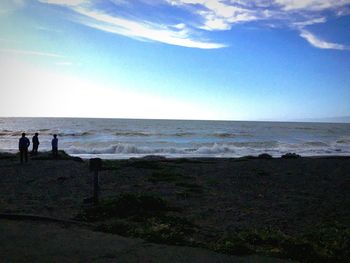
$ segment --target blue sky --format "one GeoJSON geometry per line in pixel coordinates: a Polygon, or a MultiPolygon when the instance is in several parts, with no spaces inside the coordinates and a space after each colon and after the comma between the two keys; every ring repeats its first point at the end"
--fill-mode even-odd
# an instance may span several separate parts
{"type": "Polygon", "coordinates": [[[0,73],[1,81],[0,116],[102,117],[129,118],[220,119],[229,120],[289,120],[343,116],[350,116],[350,0],[137,0],[133,1],[121,0],[2,0],[0,4],[0,73]]]}

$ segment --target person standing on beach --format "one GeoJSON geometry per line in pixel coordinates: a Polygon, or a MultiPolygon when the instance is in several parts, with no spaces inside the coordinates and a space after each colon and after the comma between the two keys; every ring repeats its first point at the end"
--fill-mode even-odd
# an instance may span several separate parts
{"type": "Polygon", "coordinates": [[[30,142],[28,138],[24,136],[27,134],[23,133],[22,132],[22,136],[19,140],[19,144],[20,158],[20,162],[22,165],[24,159],[27,164],[28,161],[28,148],[30,144],[30,142]]]}
{"type": "Polygon", "coordinates": [[[57,134],[55,134],[53,135],[54,139],[53,137],[51,144],[52,144],[52,150],[53,158],[57,158],[58,154],[58,143],[57,134]]]}
{"type": "Polygon", "coordinates": [[[35,134],[32,138],[32,142],[33,146],[32,151],[32,155],[37,155],[38,151],[39,143],[40,145],[39,141],[38,136],[40,134],[36,133],[35,134]]]}

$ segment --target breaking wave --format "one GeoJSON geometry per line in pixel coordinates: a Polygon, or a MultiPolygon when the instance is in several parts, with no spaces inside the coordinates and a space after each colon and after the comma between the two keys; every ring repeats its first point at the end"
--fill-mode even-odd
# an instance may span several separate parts
{"type": "Polygon", "coordinates": [[[68,153],[77,155],[82,154],[89,154],[100,155],[105,154],[128,155],[148,155],[152,154],[171,155],[196,156],[205,156],[209,157],[214,156],[219,156],[232,157],[253,154],[258,154],[266,152],[276,156],[289,152],[295,152],[306,155],[318,155],[343,152],[342,153],[350,152],[345,148],[344,149],[332,147],[325,143],[321,142],[309,142],[298,144],[291,144],[281,143],[274,141],[268,141],[266,142],[246,142],[224,143],[216,143],[197,145],[189,147],[158,147],[138,146],[134,144],[123,143],[119,143],[106,147],[97,147],[93,148],[83,147],[75,147],[71,146],[67,150],[68,153]]]}
{"type": "Polygon", "coordinates": [[[57,136],[63,136],[61,137],[68,136],[75,137],[82,136],[80,137],[84,136],[93,135],[93,133],[91,132],[61,132],[57,134],[59,135],[57,136]]]}

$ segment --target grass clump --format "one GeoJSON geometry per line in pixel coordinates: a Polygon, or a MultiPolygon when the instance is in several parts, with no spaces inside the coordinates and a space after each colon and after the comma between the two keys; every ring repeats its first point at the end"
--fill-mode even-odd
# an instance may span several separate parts
{"type": "Polygon", "coordinates": [[[139,237],[151,242],[168,244],[177,245],[193,245],[193,240],[192,236],[196,231],[195,226],[186,219],[174,216],[162,216],[151,218],[144,222],[134,229],[132,231],[132,236],[139,237]]]}
{"type": "MultiPolygon", "coordinates": [[[[96,230],[132,237],[142,238],[148,241],[163,244],[198,246],[226,254],[239,255],[255,254],[274,257],[290,259],[302,262],[321,262],[325,263],[336,262],[350,262],[350,227],[334,222],[313,226],[297,234],[287,234],[273,227],[258,229],[237,230],[220,234],[212,229],[195,225],[183,216],[180,209],[172,207],[164,200],[156,196],[129,193],[120,195],[116,198],[102,200],[96,207],[85,208],[79,215],[78,219],[96,223],[96,230]]],[[[177,185],[185,189],[198,187],[190,182],[177,182],[177,185]]]]}
{"type": "Polygon", "coordinates": [[[288,235],[278,230],[270,229],[259,229],[247,230],[234,233],[227,237],[221,239],[212,245],[213,250],[223,253],[236,255],[257,254],[290,259],[297,260],[301,262],[322,262],[326,263],[335,262],[350,262],[350,232],[349,228],[336,224],[331,225],[322,226],[295,236],[288,235]]]}
{"type": "Polygon", "coordinates": [[[187,220],[173,214],[180,210],[170,206],[162,199],[158,197],[147,195],[123,194],[116,198],[102,201],[97,206],[84,209],[84,211],[77,216],[77,219],[96,223],[96,230],[127,236],[143,238],[148,241],[159,243],[174,244],[191,244],[192,240],[192,235],[195,231],[195,226],[187,220]]]}
{"type": "Polygon", "coordinates": [[[282,154],[281,158],[286,159],[296,159],[301,157],[301,156],[295,153],[287,153],[283,155],[282,154]]]}
{"type": "Polygon", "coordinates": [[[263,154],[258,155],[258,159],[272,159],[273,158],[270,154],[266,153],[261,153],[263,154]]]}

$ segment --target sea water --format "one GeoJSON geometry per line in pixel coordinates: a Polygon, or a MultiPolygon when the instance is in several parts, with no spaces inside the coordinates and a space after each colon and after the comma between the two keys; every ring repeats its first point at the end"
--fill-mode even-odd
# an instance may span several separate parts
{"type": "Polygon", "coordinates": [[[293,152],[305,156],[338,155],[350,155],[350,124],[320,123],[270,122],[220,121],[164,120],[110,119],[52,118],[0,118],[0,152],[15,152],[18,148],[18,141],[22,132],[26,132],[30,140],[35,132],[39,133],[40,144],[39,151],[50,150],[52,135],[57,133],[59,141],[59,148],[72,155],[85,158],[98,157],[106,159],[120,159],[134,157],[140,157],[148,155],[159,155],[169,157],[236,157],[266,153],[277,157],[289,152],[293,152]]]}

